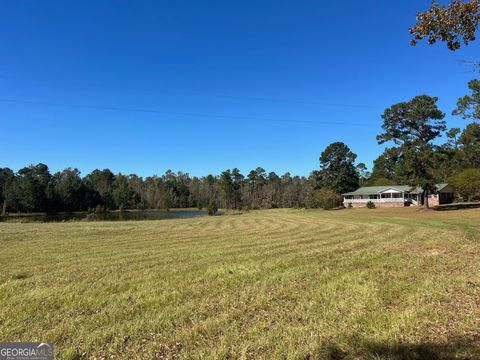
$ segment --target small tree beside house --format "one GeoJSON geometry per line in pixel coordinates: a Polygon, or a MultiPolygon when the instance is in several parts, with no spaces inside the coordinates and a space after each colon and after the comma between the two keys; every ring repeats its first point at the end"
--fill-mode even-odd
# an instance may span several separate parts
{"type": "Polygon", "coordinates": [[[465,169],[455,176],[451,177],[450,182],[456,191],[462,196],[464,200],[471,201],[475,199],[478,200],[480,197],[480,169],[473,168],[471,169],[465,169]]]}

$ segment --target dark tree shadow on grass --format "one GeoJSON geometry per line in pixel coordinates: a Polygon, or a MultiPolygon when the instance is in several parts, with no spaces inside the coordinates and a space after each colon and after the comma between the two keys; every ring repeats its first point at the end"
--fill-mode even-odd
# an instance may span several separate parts
{"type": "Polygon", "coordinates": [[[433,208],[436,211],[443,211],[462,210],[480,208],[480,202],[475,202],[477,203],[455,203],[443,205],[440,205],[433,208]]]}
{"type": "Polygon", "coordinates": [[[439,343],[429,342],[413,344],[409,343],[397,343],[393,344],[368,341],[355,342],[358,346],[353,354],[332,345],[328,346],[324,354],[327,354],[326,359],[333,360],[362,359],[415,360],[467,360],[480,359],[480,336],[472,338],[457,338],[447,343],[439,343]]]}

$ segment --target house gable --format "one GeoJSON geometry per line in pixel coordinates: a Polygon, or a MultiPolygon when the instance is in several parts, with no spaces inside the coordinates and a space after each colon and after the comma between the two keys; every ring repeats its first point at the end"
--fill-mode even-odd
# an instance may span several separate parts
{"type": "Polygon", "coordinates": [[[444,183],[446,184],[438,184],[436,185],[438,194],[439,193],[453,193],[453,187],[451,185],[444,183]]]}
{"type": "Polygon", "coordinates": [[[391,187],[389,188],[388,188],[379,192],[380,194],[391,193],[399,193],[404,192],[400,190],[392,187],[391,187]]]}

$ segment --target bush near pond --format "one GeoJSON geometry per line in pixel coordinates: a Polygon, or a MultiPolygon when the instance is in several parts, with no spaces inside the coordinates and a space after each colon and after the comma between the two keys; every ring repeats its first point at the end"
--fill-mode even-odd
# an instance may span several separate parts
{"type": "Polygon", "coordinates": [[[314,199],[316,207],[325,209],[326,210],[333,209],[341,206],[343,199],[341,195],[332,190],[325,188],[323,188],[316,191],[314,199]]]}

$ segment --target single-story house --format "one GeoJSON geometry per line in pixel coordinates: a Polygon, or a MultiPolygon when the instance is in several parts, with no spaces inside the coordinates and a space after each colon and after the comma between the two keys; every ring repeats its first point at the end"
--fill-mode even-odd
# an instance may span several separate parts
{"type": "MultiPolygon", "coordinates": [[[[351,206],[354,207],[365,207],[369,201],[373,202],[378,207],[401,207],[413,205],[423,205],[424,199],[424,190],[418,187],[414,188],[408,185],[390,185],[386,186],[376,186],[362,187],[352,192],[342,194],[344,198],[343,203],[345,207],[351,206]]],[[[436,184],[436,190],[433,194],[429,194],[428,199],[429,206],[434,206],[451,203],[453,199],[453,188],[448,184],[436,184]]]]}

